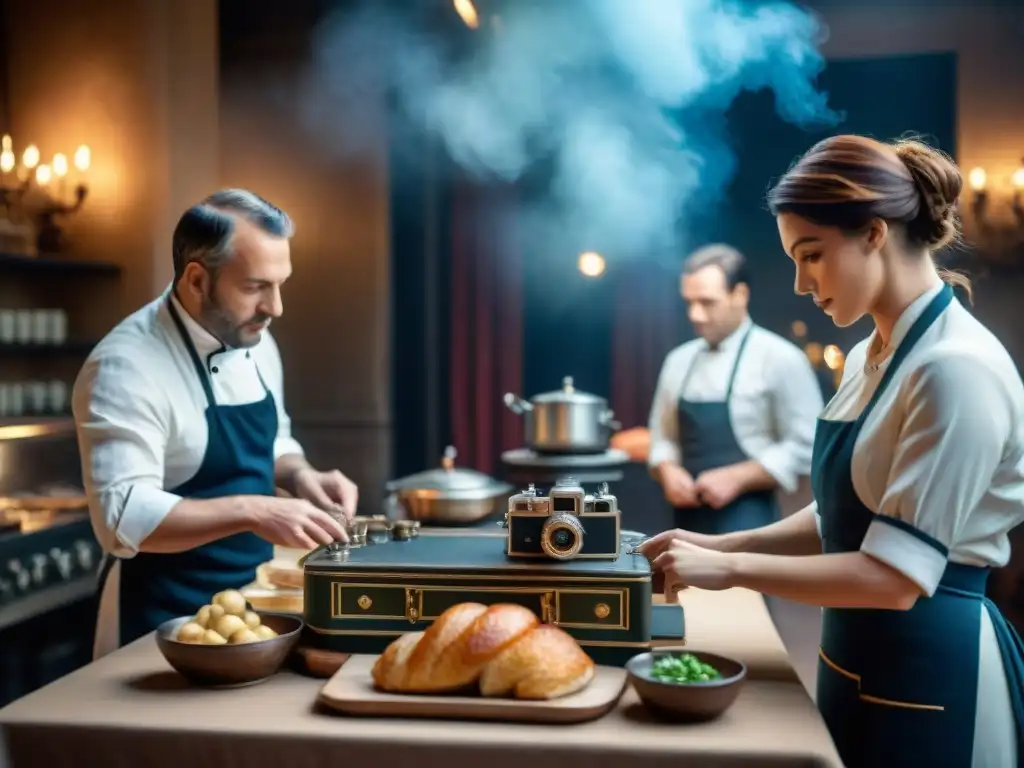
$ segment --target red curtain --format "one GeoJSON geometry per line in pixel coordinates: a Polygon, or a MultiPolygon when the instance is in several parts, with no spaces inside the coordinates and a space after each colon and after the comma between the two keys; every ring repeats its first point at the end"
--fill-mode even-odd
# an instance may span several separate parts
{"type": "Polygon", "coordinates": [[[611,405],[623,429],[646,426],[660,368],[668,352],[681,341],[680,330],[684,312],[679,292],[679,273],[642,259],[635,259],[616,266],[614,273],[616,296],[613,332],[611,405]]]}
{"type": "Polygon", "coordinates": [[[452,441],[459,452],[458,464],[490,474],[498,474],[501,452],[522,446],[524,438],[522,420],[503,405],[504,392],[519,392],[522,388],[523,320],[523,255],[516,237],[517,194],[514,187],[501,184],[481,184],[463,178],[455,184],[452,215],[451,374],[452,441]]]}

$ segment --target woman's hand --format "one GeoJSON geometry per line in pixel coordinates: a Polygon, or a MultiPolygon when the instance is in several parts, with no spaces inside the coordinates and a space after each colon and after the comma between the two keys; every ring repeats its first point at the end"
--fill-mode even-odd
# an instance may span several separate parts
{"type": "MultiPolygon", "coordinates": [[[[691,586],[709,590],[722,590],[735,586],[732,582],[734,572],[732,555],[700,546],[684,539],[677,538],[671,541],[667,548],[652,560],[652,568],[664,574],[664,593],[667,601],[674,602],[679,591],[691,586]]],[[[706,536],[703,538],[712,539],[717,537],[706,536]]]]}
{"type": "Polygon", "coordinates": [[[673,529],[661,533],[645,541],[637,547],[637,551],[653,563],[656,558],[665,552],[677,541],[686,542],[708,550],[725,551],[725,537],[720,535],[710,535],[693,532],[681,529],[673,529]]]}

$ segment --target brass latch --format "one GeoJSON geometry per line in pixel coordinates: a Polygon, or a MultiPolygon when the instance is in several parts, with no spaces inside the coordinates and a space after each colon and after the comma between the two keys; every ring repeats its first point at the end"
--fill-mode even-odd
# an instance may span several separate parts
{"type": "Polygon", "coordinates": [[[558,620],[556,602],[556,593],[552,591],[541,594],[541,622],[547,624],[558,625],[558,620]]]}
{"type": "Polygon", "coordinates": [[[422,589],[406,588],[405,611],[405,615],[410,623],[416,623],[420,616],[420,611],[422,599],[422,589]]]}

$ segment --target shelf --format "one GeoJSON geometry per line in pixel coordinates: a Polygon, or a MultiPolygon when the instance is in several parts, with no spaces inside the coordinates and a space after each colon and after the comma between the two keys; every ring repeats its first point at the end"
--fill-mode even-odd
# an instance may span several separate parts
{"type": "Polygon", "coordinates": [[[50,274],[63,273],[109,275],[118,275],[122,270],[121,266],[113,263],[78,260],[70,258],[48,257],[44,256],[30,257],[4,254],[0,253],[0,272],[46,273],[50,274]]]}
{"type": "Polygon", "coordinates": [[[62,344],[36,344],[4,343],[0,344],[0,358],[39,357],[65,355],[88,355],[98,342],[90,341],[73,341],[62,344]]]}
{"type": "Polygon", "coordinates": [[[69,416],[34,417],[27,416],[16,418],[0,418],[0,441],[37,438],[64,435],[73,435],[75,431],[74,419],[69,416]]]}

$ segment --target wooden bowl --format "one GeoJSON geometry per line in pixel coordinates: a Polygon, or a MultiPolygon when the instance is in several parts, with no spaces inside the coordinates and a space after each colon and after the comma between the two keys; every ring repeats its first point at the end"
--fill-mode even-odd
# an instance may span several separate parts
{"type": "Polygon", "coordinates": [[[626,665],[629,680],[645,707],[660,719],[676,722],[697,722],[711,720],[721,715],[735,702],[748,672],[744,664],[736,660],[716,654],[679,648],[663,648],[633,657],[626,665]],[[722,677],[707,682],[685,683],[666,682],[651,677],[653,663],[661,656],[688,653],[718,670],[722,677]]]}
{"type": "Polygon", "coordinates": [[[265,680],[279,671],[299,640],[304,622],[296,616],[270,613],[260,613],[261,622],[278,633],[277,637],[252,643],[214,646],[185,643],[176,639],[180,627],[195,617],[191,616],[168,620],[159,626],[156,632],[156,639],[159,650],[170,665],[191,683],[206,687],[239,687],[254,684],[265,680]]]}

